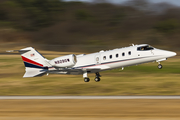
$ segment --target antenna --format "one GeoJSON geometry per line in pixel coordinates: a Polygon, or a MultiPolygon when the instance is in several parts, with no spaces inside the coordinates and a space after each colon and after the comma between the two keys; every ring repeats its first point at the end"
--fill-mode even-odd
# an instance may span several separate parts
{"type": "Polygon", "coordinates": [[[18,52],[20,50],[6,50],[6,52],[18,52]]]}
{"type": "Polygon", "coordinates": [[[131,46],[131,45],[134,46],[133,42],[132,44],[128,44],[131,46]]]}

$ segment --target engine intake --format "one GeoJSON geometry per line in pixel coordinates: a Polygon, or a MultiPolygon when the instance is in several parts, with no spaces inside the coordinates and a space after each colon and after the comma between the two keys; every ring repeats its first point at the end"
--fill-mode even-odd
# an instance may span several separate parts
{"type": "Polygon", "coordinates": [[[49,61],[50,64],[55,67],[72,67],[77,63],[77,59],[75,55],[73,54],[69,55],[68,55],[60,57],[55,58],[49,61]]]}

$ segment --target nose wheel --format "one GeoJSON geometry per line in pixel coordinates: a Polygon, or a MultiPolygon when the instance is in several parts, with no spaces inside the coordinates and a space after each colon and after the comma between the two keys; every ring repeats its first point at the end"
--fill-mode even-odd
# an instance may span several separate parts
{"type": "Polygon", "coordinates": [[[158,66],[159,69],[162,69],[163,67],[160,63],[158,66]]]}

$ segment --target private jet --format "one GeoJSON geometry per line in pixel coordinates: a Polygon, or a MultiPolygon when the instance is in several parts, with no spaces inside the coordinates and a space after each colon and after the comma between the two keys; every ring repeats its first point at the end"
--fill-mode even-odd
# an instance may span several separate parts
{"type": "Polygon", "coordinates": [[[124,67],[136,65],[149,62],[154,62],[154,61],[158,63],[158,68],[162,70],[162,66],[159,62],[167,60],[167,58],[175,56],[177,54],[174,52],[168,51],[155,48],[147,44],[143,44],[137,45],[132,44],[131,46],[127,47],[104,51],[105,50],[102,50],[98,52],[90,54],[82,54],[78,55],[72,54],[59,57],[49,60],[44,57],[37,51],[34,48],[30,47],[28,47],[17,51],[20,53],[26,69],[24,70],[26,71],[23,77],[31,77],[42,76],[46,74],[71,74],[75,75],[82,74],[85,82],[89,82],[90,80],[88,76],[89,73],[95,73],[95,81],[99,83],[101,75],[98,73],[101,71],[109,70],[113,69],[120,68],[124,69],[124,67]]]}

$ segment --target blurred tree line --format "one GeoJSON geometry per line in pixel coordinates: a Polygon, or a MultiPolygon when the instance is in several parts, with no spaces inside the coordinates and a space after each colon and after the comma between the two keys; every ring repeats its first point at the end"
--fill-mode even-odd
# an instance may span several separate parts
{"type": "Polygon", "coordinates": [[[16,41],[25,42],[35,42],[39,44],[77,44],[100,45],[117,45],[121,46],[133,43],[137,44],[142,43],[149,43],[149,44],[162,46],[166,45],[178,47],[180,44],[179,40],[180,36],[180,14],[179,16],[180,8],[176,7],[166,3],[154,4],[148,2],[148,0],[132,0],[122,5],[115,5],[108,3],[93,3],[71,2],[64,2],[60,0],[0,0],[0,42],[18,42],[16,41]]]}
{"type": "Polygon", "coordinates": [[[60,12],[61,10],[62,12],[61,2],[58,0],[2,0],[0,4],[0,19],[1,25],[7,25],[16,29],[18,29],[26,31],[38,30],[39,28],[46,27],[53,24],[54,23],[58,20],[58,16],[60,12]]]}

